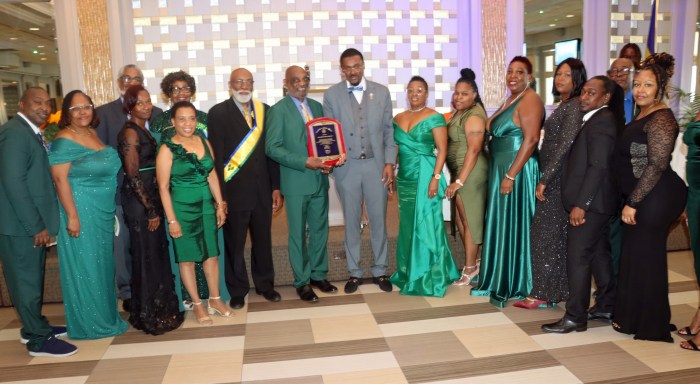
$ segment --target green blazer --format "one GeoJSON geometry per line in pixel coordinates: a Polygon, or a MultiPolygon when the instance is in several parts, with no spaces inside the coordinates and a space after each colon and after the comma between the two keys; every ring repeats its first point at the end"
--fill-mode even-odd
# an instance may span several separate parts
{"type": "Polygon", "coordinates": [[[11,236],[33,236],[46,228],[52,236],[57,234],[59,218],[57,197],[50,172],[48,157],[45,149],[28,123],[20,116],[16,116],[0,128],[0,234],[11,236]]]}
{"type": "MultiPolygon", "coordinates": [[[[328,188],[328,177],[317,170],[309,170],[305,165],[308,157],[306,124],[290,95],[286,96],[270,108],[266,117],[265,128],[267,132],[265,145],[266,153],[270,158],[280,164],[280,188],[283,195],[288,196],[310,195],[316,193],[320,187],[328,188]]],[[[323,110],[322,105],[314,100],[306,98],[314,118],[323,117],[323,110]]]]}

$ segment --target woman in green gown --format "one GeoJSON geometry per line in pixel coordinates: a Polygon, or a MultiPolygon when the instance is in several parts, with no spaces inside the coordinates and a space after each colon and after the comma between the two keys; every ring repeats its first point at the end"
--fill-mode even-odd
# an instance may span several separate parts
{"type": "MultiPolygon", "coordinates": [[[[160,87],[165,101],[172,105],[182,101],[191,102],[196,90],[196,83],[194,77],[181,70],[176,72],[172,72],[166,75],[161,82],[160,87]]],[[[149,127],[149,131],[158,143],[162,142],[165,138],[170,139],[174,134],[171,111],[173,109],[169,109],[157,116],[149,127]]],[[[192,301],[187,291],[182,284],[176,262],[174,256],[174,251],[171,244],[170,249],[173,270],[177,281],[180,281],[180,289],[184,310],[192,310],[192,301]]],[[[201,263],[195,263],[195,271],[198,290],[200,297],[205,299],[209,297],[209,292],[203,268],[201,263]]],[[[197,124],[196,127],[196,132],[205,138],[208,136],[207,123],[207,113],[196,109],[197,124]]],[[[230,298],[224,284],[224,258],[220,258],[220,269],[221,273],[220,280],[222,285],[220,287],[221,295],[225,301],[230,298]]],[[[223,233],[219,231],[219,242],[223,242],[223,233]]]]}
{"type": "Polygon", "coordinates": [[[399,147],[398,158],[399,169],[396,181],[399,201],[399,232],[397,242],[397,271],[391,276],[390,281],[400,288],[400,293],[405,295],[444,296],[447,286],[460,277],[451,254],[444,225],[442,206],[446,184],[442,174],[447,152],[447,131],[444,117],[433,110],[426,107],[428,88],[424,79],[415,75],[409,83],[407,90],[409,110],[396,115],[394,122],[394,138],[399,147]],[[433,153],[437,147],[437,156],[433,153]]]}
{"type": "MultiPolygon", "coordinates": [[[[688,147],[686,169],[686,180],[688,184],[688,197],[686,210],[688,227],[690,234],[690,244],[694,257],[694,263],[696,278],[700,283],[700,111],[696,116],[694,122],[687,127],[683,137],[683,141],[688,147]]],[[[690,336],[695,336],[690,340],[681,343],[682,348],[697,351],[700,345],[700,307],[694,317],[690,325],[678,331],[679,335],[690,336]]]]}
{"type": "Polygon", "coordinates": [[[460,71],[461,76],[455,86],[452,102],[455,110],[448,122],[449,143],[447,157],[447,163],[453,180],[445,192],[447,199],[455,198],[455,221],[463,240],[466,253],[466,259],[461,278],[452,284],[457,285],[469,285],[479,272],[477,259],[479,248],[482,243],[487,189],[488,160],[483,149],[485,135],[486,113],[479,95],[474,72],[467,67],[460,71]]]}
{"type": "Polygon", "coordinates": [[[114,275],[115,269],[113,254],[115,199],[118,172],[122,164],[115,149],[102,143],[94,129],[99,123],[90,98],[79,90],[68,92],[63,101],[62,115],[59,125],[63,128],[53,142],[49,158],[53,177],[60,203],[60,226],[58,234],[58,245],[59,267],[68,335],[72,339],[96,339],[118,335],[127,330],[128,326],[118,313],[114,275]]]}
{"type": "Polygon", "coordinates": [[[231,316],[232,312],[222,301],[219,292],[219,274],[217,229],[224,224],[226,216],[226,204],[223,200],[217,175],[214,169],[214,160],[209,142],[204,138],[196,134],[196,110],[192,104],[186,101],[175,103],[172,109],[173,115],[172,121],[174,134],[172,138],[164,136],[156,161],[156,174],[162,203],[169,226],[168,230],[173,240],[175,252],[182,281],[192,299],[193,309],[198,323],[208,325],[213,323],[207,312],[211,315],[216,313],[225,317],[231,316]],[[202,263],[210,294],[207,311],[204,310],[195,277],[195,262],[202,263]]]}
{"type": "Polygon", "coordinates": [[[535,209],[535,193],[539,175],[537,146],[544,117],[544,106],[538,95],[528,87],[532,77],[532,65],[526,57],[517,56],[510,62],[506,76],[506,83],[511,95],[486,124],[491,138],[489,145],[490,152],[488,176],[488,192],[484,242],[480,267],[479,286],[472,290],[471,294],[477,296],[489,296],[492,304],[503,308],[509,298],[525,299],[532,288],[530,237],[529,229],[535,209]]]}

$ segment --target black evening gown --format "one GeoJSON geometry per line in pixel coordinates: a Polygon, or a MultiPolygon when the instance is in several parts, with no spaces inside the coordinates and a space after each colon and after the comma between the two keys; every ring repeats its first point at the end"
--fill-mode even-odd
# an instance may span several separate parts
{"type": "Polygon", "coordinates": [[[168,249],[168,241],[166,236],[164,217],[157,184],[155,168],[156,154],[156,143],[152,136],[142,128],[131,122],[127,122],[119,134],[119,152],[125,174],[122,189],[122,203],[125,221],[130,234],[130,250],[132,257],[132,273],[131,288],[132,292],[131,309],[129,320],[133,327],[149,334],[158,335],[178,328],[184,320],[184,314],[179,311],[179,303],[175,290],[168,249]],[[154,231],[148,231],[148,219],[157,216],[161,218],[160,226],[154,231]]]}
{"type": "Polygon", "coordinates": [[[539,158],[540,169],[542,173],[539,183],[546,185],[545,201],[537,201],[535,212],[530,229],[533,287],[530,293],[530,297],[550,302],[565,302],[569,297],[567,267],[567,231],[569,218],[562,202],[561,191],[561,173],[566,156],[581,129],[583,113],[580,112],[580,98],[575,97],[561,103],[544,124],[544,137],[539,158]]]}
{"type": "Polygon", "coordinates": [[[670,321],[671,317],[668,294],[667,258],[666,243],[670,226],[681,214],[686,204],[687,190],[684,182],[670,167],[671,155],[680,129],[670,109],[662,109],[654,112],[643,118],[629,123],[618,140],[615,157],[615,166],[619,187],[626,204],[637,209],[635,217],[636,225],[623,224],[623,238],[614,322],[620,332],[634,335],[635,339],[672,342],[670,321]]]}

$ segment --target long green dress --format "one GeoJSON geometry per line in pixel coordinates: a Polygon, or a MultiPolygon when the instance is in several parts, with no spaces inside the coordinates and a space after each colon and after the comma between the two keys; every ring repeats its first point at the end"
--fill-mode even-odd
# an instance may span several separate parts
{"type": "Polygon", "coordinates": [[[111,147],[96,151],[64,138],[60,138],[53,141],[49,159],[51,165],[71,163],[68,179],[80,222],[80,234],[77,238],[69,237],[67,230],[67,214],[60,204],[60,223],[57,248],[59,259],[59,267],[68,334],[70,339],[95,339],[119,335],[128,329],[127,323],[119,316],[114,276],[115,268],[112,248],[114,238],[116,177],[121,165],[117,152],[111,147]]]}
{"type": "Polygon", "coordinates": [[[400,293],[405,295],[444,296],[447,287],[461,276],[455,265],[448,243],[442,211],[442,203],[446,187],[445,178],[439,180],[438,195],[432,199],[428,199],[428,187],[433,175],[436,159],[434,152],[435,144],[432,132],[433,128],[447,126],[444,117],[439,114],[434,114],[421,121],[407,133],[394,122],[394,140],[399,146],[399,171],[396,179],[399,203],[399,232],[397,242],[397,271],[391,276],[390,281],[401,289],[400,293]]]}
{"type": "MultiPolygon", "coordinates": [[[[467,178],[463,182],[464,186],[460,188],[457,192],[463,204],[470,234],[475,244],[482,244],[487,190],[488,160],[483,150],[478,153],[477,161],[467,178]]],[[[464,128],[466,121],[472,116],[477,116],[486,121],[486,113],[481,105],[477,104],[471,108],[450,119],[448,126],[449,143],[447,157],[447,164],[451,174],[452,183],[458,178],[468,149],[467,139],[464,128]]]]}
{"type": "Polygon", "coordinates": [[[683,141],[688,147],[686,170],[686,180],[688,184],[688,197],[686,210],[688,218],[688,224],[690,235],[690,244],[694,255],[695,271],[699,284],[700,282],[700,121],[696,121],[688,126],[683,136],[683,141]]]}
{"type": "Polygon", "coordinates": [[[535,191],[539,178],[538,153],[536,149],[515,178],[511,194],[500,194],[500,185],[512,164],[523,141],[522,129],[513,123],[513,114],[521,99],[508,107],[491,121],[490,128],[491,140],[489,144],[490,151],[488,179],[489,187],[487,201],[485,232],[479,279],[479,286],[471,291],[472,296],[490,296],[490,302],[499,307],[504,307],[507,300],[511,298],[524,299],[532,289],[530,238],[529,231],[535,208],[535,191]]]}

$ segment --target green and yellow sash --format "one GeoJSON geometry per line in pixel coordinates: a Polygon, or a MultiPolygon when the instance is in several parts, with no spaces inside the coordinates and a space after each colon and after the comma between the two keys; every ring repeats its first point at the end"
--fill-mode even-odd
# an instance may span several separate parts
{"type": "Polygon", "coordinates": [[[241,166],[245,163],[256,147],[262,135],[264,124],[264,107],[263,103],[256,99],[250,99],[253,103],[253,114],[252,118],[253,126],[244,138],[239,144],[228,158],[224,171],[224,178],[227,183],[239,170],[241,166]]]}

